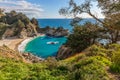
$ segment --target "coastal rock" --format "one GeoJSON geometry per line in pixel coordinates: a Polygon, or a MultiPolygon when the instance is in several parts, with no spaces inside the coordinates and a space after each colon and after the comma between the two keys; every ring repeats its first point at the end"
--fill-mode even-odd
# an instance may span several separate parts
{"type": "Polygon", "coordinates": [[[13,34],[14,34],[13,30],[9,28],[8,27],[2,36],[2,39],[6,39],[4,38],[8,37],[6,38],[14,36],[13,34]]]}
{"type": "Polygon", "coordinates": [[[19,37],[22,38],[26,38],[27,37],[27,33],[26,29],[23,28],[21,32],[20,33],[19,37]]]}
{"type": "Polygon", "coordinates": [[[48,25],[46,28],[40,28],[38,31],[45,34],[49,36],[56,37],[68,36],[69,32],[68,29],[64,29],[63,27],[54,28],[50,28],[48,25]]]}
{"type": "Polygon", "coordinates": [[[6,29],[6,30],[2,37],[3,39],[13,37],[19,38],[23,38],[30,37],[37,36],[38,33],[37,32],[35,28],[34,29],[35,26],[30,23],[25,26],[28,28],[23,27],[22,29],[20,26],[16,27],[17,26],[12,26],[6,29]]]}
{"type": "Polygon", "coordinates": [[[32,20],[32,21],[25,15],[21,13],[17,13],[14,11],[9,12],[11,13],[6,13],[6,15],[1,17],[0,20],[1,24],[2,23],[10,25],[7,27],[2,35],[2,37],[3,39],[8,38],[14,37],[19,38],[23,38],[37,36],[38,34],[37,30],[35,29],[39,28],[37,22],[37,20],[33,19],[32,20]],[[4,21],[5,20],[7,21],[4,21]]]}
{"type": "Polygon", "coordinates": [[[37,63],[43,61],[43,59],[33,55],[30,53],[23,53],[22,56],[28,61],[33,63],[37,63]]]}
{"type": "Polygon", "coordinates": [[[69,57],[72,56],[72,50],[70,48],[63,45],[59,48],[59,50],[56,57],[58,59],[64,59],[69,57]]]}
{"type": "Polygon", "coordinates": [[[69,30],[62,28],[64,27],[60,27],[56,29],[52,28],[50,28],[46,31],[46,35],[50,36],[57,37],[67,36],[69,32],[67,31],[69,30]]]}

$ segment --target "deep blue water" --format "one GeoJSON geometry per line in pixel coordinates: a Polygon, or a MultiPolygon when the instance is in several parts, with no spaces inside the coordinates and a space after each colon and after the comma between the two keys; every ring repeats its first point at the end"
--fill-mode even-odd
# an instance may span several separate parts
{"type": "MultiPolygon", "coordinates": [[[[47,26],[53,27],[58,28],[56,27],[61,27],[61,26],[66,29],[69,29],[71,32],[72,28],[72,25],[71,27],[70,22],[73,20],[71,19],[38,19],[39,25],[42,29],[43,28],[47,26]]],[[[83,24],[88,21],[94,23],[96,22],[96,20],[91,18],[85,18],[87,19],[83,19],[79,24],[83,24]]]]}
{"type": "MultiPolygon", "coordinates": [[[[55,38],[46,36],[44,37],[40,37],[36,38],[30,42],[26,45],[25,52],[30,52],[37,56],[39,56],[43,58],[46,58],[50,56],[55,56],[59,48],[62,44],[66,42],[67,39],[65,37],[55,38]],[[50,41],[55,42],[59,42],[56,44],[47,44],[48,42],[52,42],[50,41]]],[[[54,27],[56,28],[61,26],[65,28],[65,29],[69,29],[71,32],[72,28],[72,25],[71,27],[70,23],[72,19],[38,19],[39,25],[42,29],[43,28],[47,26],[54,27]]],[[[80,21],[80,24],[83,24],[87,21],[94,23],[97,22],[93,19],[84,19],[84,21],[83,19],[81,23],[80,21]]]]}

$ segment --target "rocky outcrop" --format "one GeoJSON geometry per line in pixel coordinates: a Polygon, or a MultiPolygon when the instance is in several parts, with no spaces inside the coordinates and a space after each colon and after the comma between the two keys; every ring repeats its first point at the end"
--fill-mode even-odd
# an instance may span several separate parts
{"type": "Polygon", "coordinates": [[[50,36],[57,37],[67,36],[68,34],[68,32],[64,31],[58,31],[52,30],[48,30],[46,33],[46,35],[50,36]]]}
{"type": "Polygon", "coordinates": [[[50,36],[57,37],[67,36],[69,32],[68,31],[67,29],[62,29],[64,28],[60,27],[56,29],[52,28],[48,28],[50,29],[46,30],[46,35],[50,36]]]}
{"type": "Polygon", "coordinates": [[[69,32],[68,29],[64,29],[63,27],[53,28],[47,27],[45,28],[41,28],[39,31],[49,36],[56,37],[68,36],[69,32]]]}
{"type": "Polygon", "coordinates": [[[25,59],[26,60],[33,63],[37,63],[43,61],[44,59],[38,57],[33,55],[30,53],[23,53],[22,55],[25,59]]]}
{"type": "Polygon", "coordinates": [[[30,37],[37,36],[37,32],[34,27],[34,25],[31,24],[31,23],[25,26],[28,28],[23,28],[25,27],[21,28],[19,26],[17,27],[12,26],[12,27],[7,28],[5,32],[2,37],[3,39],[13,37],[19,38],[23,38],[30,37]]]}
{"type": "Polygon", "coordinates": [[[2,37],[3,39],[6,38],[16,37],[17,38],[23,38],[37,36],[38,34],[37,30],[35,29],[39,28],[37,22],[37,20],[33,19],[31,20],[25,15],[21,13],[17,13],[14,11],[9,12],[11,13],[6,13],[6,15],[1,17],[0,20],[0,22],[4,23],[9,25],[9,27],[7,27],[2,37]]]}
{"type": "Polygon", "coordinates": [[[56,57],[58,59],[64,59],[69,57],[73,55],[71,54],[73,54],[71,49],[70,48],[63,45],[59,48],[59,50],[56,57]]]}

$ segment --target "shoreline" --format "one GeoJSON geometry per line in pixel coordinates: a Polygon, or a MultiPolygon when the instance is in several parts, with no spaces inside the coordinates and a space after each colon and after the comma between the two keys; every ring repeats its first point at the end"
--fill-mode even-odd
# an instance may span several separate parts
{"type": "Polygon", "coordinates": [[[16,45],[17,50],[22,53],[24,53],[26,45],[31,41],[38,37],[42,37],[46,35],[44,34],[39,34],[38,36],[34,37],[29,37],[20,42],[18,45],[16,45]]]}
{"type": "Polygon", "coordinates": [[[27,44],[34,39],[36,38],[30,37],[25,39],[19,43],[17,44],[19,45],[16,45],[17,50],[22,53],[23,53],[27,44]]]}
{"type": "MultiPolygon", "coordinates": [[[[20,46],[22,42],[26,40],[27,39],[33,39],[39,37],[45,36],[45,34],[39,34],[38,36],[34,37],[28,37],[23,39],[11,37],[12,38],[2,39],[0,41],[0,46],[4,46],[4,45],[11,49],[15,51],[18,51],[18,46],[20,46]]],[[[27,41],[27,44],[29,41],[31,40],[27,41]]]]}

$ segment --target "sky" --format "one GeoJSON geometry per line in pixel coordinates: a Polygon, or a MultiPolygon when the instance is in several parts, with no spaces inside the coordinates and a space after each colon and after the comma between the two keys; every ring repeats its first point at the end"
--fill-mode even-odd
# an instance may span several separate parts
{"type": "MultiPolygon", "coordinates": [[[[64,7],[68,7],[69,0],[0,0],[0,8],[4,8],[5,10],[5,12],[11,12],[9,11],[14,10],[18,12],[21,12],[25,14],[29,17],[32,18],[32,17],[39,18],[66,18],[66,17],[59,14],[59,10],[64,7]]],[[[97,5],[95,2],[92,10],[92,13],[96,15],[96,16],[100,18],[104,18],[105,17],[101,14],[101,10],[95,7],[95,5],[97,5]]],[[[77,15],[82,17],[85,18],[92,18],[87,14],[80,14],[82,15],[77,15]]],[[[85,0],[74,0],[78,3],[80,3],[85,0]]]]}

